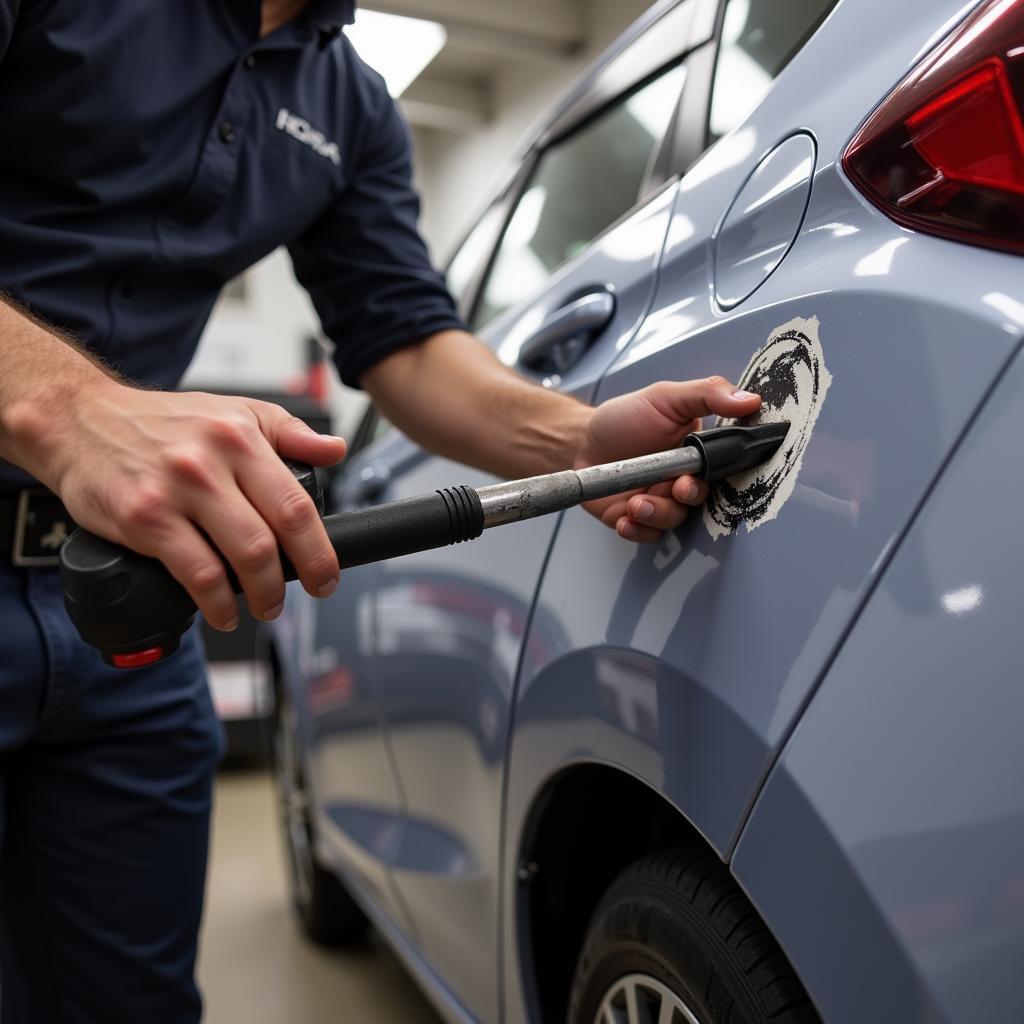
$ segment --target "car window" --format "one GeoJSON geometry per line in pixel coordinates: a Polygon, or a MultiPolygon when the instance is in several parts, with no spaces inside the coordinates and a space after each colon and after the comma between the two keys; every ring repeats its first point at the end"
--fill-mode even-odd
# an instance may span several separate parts
{"type": "Polygon", "coordinates": [[[801,48],[839,0],[786,0],[785,4],[774,0],[728,0],[712,89],[709,120],[709,133],[713,141],[735,128],[757,107],[778,75],[801,48]]]}
{"type": "Polygon", "coordinates": [[[482,264],[489,255],[495,237],[499,231],[502,208],[499,204],[489,208],[468,234],[451,259],[446,270],[446,281],[449,291],[459,307],[463,308],[467,290],[472,284],[482,264]]]}
{"type": "Polygon", "coordinates": [[[615,102],[571,134],[553,143],[540,155],[538,162],[512,213],[470,322],[476,329],[541,289],[552,272],[575,256],[599,234],[636,204],[649,162],[668,125],[682,85],[684,66],[677,64],[615,102]]]}

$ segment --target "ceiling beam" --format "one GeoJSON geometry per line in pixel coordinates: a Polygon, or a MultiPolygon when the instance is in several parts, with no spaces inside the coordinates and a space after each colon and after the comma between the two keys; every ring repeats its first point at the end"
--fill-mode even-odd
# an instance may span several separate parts
{"type": "Polygon", "coordinates": [[[583,43],[586,28],[582,3],[576,0],[498,0],[372,0],[363,6],[389,13],[440,21],[452,32],[472,30],[515,35],[541,46],[577,47],[583,43]]]}
{"type": "Polygon", "coordinates": [[[446,45],[452,49],[492,59],[546,65],[556,64],[575,54],[581,46],[577,43],[507,31],[500,31],[462,24],[447,23],[446,28],[448,34],[446,45]]]}
{"type": "Polygon", "coordinates": [[[460,134],[467,134],[477,130],[485,123],[490,115],[489,97],[484,88],[460,83],[452,83],[421,77],[410,85],[400,98],[399,102],[409,122],[418,127],[444,130],[460,134]]]}

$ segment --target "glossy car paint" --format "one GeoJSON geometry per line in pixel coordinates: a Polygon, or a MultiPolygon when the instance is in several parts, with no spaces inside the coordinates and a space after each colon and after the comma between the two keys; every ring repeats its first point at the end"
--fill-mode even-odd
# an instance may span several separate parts
{"type": "MultiPolygon", "coordinates": [[[[630,547],[581,512],[488,533],[480,542],[345,574],[349,606],[326,601],[309,648],[360,659],[356,706],[330,722],[310,711],[308,671],[285,669],[308,715],[325,848],[368,903],[451,1019],[536,1021],[525,978],[532,967],[517,906],[516,873],[528,824],[553,779],[581,764],[606,763],[660,792],[727,859],[736,847],[752,807],[763,850],[737,858],[737,870],[829,1022],[848,989],[843,959],[831,957],[810,897],[790,903],[771,890],[793,856],[792,807],[757,803],[762,784],[859,613],[956,444],[1024,334],[1019,259],[904,232],[860,199],[837,166],[844,144],[883,95],[973,4],[919,0],[902,5],[898,27],[882,0],[842,1],[746,122],[711,149],[689,172],[557,275],[544,295],[496,324],[490,340],[511,366],[529,335],[569,299],[606,282],[614,285],[617,318],[561,387],[598,400],[662,379],[739,373],[772,329],[796,316],[819,318],[822,349],[833,380],[795,492],[774,523],[713,542],[697,519],[655,547],[630,547]],[[762,189],[755,222],[718,246],[730,256],[713,272],[716,231],[730,209],[743,210],[758,166],[795,136],[812,140],[818,156],[805,210],[792,188],[762,189]],[[364,788],[359,774],[342,781],[325,751],[349,746],[348,772],[388,764],[394,775],[364,788]],[[357,838],[328,806],[333,799],[372,811],[380,827],[357,838]],[[731,280],[738,267],[759,266],[753,293],[726,312],[715,298],[739,297],[750,284],[731,280]],[[776,240],[797,236],[781,262],[760,256],[766,229],[776,240]],[[810,920],[819,930],[813,943],[800,930],[810,920]]],[[[376,496],[381,500],[486,477],[423,455],[399,437],[370,450],[351,469],[392,481],[376,496]]],[[[857,874],[856,852],[843,846],[842,813],[828,787],[805,813],[832,844],[818,883],[823,887],[844,856],[846,876],[857,874]]],[[[906,989],[921,977],[912,944],[903,955],[879,958],[862,948],[874,993],[906,989]]],[[[795,787],[834,771],[825,741],[814,747],[795,787]]],[[[841,904],[854,924],[869,916],[863,884],[850,887],[841,904]]],[[[967,969],[953,996],[929,995],[935,1005],[954,1006],[976,979],[967,969]]],[[[880,932],[843,924],[851,951],[880,932]]],[[[292,594],[288,611],[302,621],[304,597],[292,594]]]]}
{"type": "MultiPolygon", "coordinates": [[[[936,1021],[1014,1024],[1024,1019],[1024,991],[1019,978],[1024,955],[1024,749],[1019,738],[1024,706],[1019,635],[1024,582],[1015,534],[1024,517],[1024,478],[1019,470],[1024,423],[1024,360],[1018,355],[966,437],[893,559],[773,772],[735,853],[734,871],[760,910],[770,918],[830,1024],[863,1022],[865,981],[885,998],[871,1001],[870,1019],[880,1024],[936,1021]]],[[[1024,334],[1024,302],[1005,318],[1008,338],[1024,334]]]]}
{"type": "Polygon", "coordinates": [[[798,234],[810,195],[815,162],[815,145],[812,135],[800,132],[783,140],[762,159],[733,201],[715,237],[713,271],[716,302],[721,309],[729,309],[745,299],[781,264],[798,234]]]}

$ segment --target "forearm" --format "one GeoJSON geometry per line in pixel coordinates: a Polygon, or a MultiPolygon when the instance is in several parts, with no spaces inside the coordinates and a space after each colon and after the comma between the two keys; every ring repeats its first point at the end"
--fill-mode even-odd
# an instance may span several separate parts
{"type": "Polygon", "coordinates": [[[445,331],[389,357],[363,375],[361,382],[384,416],[421,445],[437,453],[508,479],[570,468],[593,409],[569,397],[528,382],[503,365],[486,346],[464,331],[445,331]]]}
{"type": "Polygon", "coordinates": [[[69,428],[70,411],[75,399],[84,393],[118,386],[115,377],[71,341],[54,332],[14,306],[0,299],[0,458],[21,467],[53,487],[58,470],[55,447],[57,440],[69,428]]]}

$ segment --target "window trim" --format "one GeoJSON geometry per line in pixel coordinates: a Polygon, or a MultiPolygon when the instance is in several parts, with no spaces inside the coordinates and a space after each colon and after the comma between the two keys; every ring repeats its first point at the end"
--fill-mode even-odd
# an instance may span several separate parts
{"type": "Polygon", "coordinates": [[[550,115],[520,155],[520,163],[496,198],[485,206],[455,247],[445,266],[446,270],[483,216],[496,206],[499,210],[497,229],[488,254],[465,288],[459,312],[474,331],[485,325],[475,325],[484,285],[488,280],[511,218],[543,152],[601,115],[609,108],[678,62],[686,62],[686,70],[673,115],[655,150],[634,204],[593,239],[597,240],[657,194],[684,169],[678,163],[675,140],[680,107],[691,87],[690,57],[718,37],[724,5],[723,0],[663,0],[650,9],[593,62],[591,69],[550,115]],[[684,3],[691,5],[688,30],[681,44],[661,52],[668,57],[652,67],[650,53],[638,56],[636,46],[654,29],[664,30],[664,19],[676,14],[684,3]],[[610,68],[614,68],[617,90],[608,92],[607,85],[613,80],[610,68]],[[602,79],[607,86],[602,92],[602,79]]]}
{"type": "MultiPolygon", "coordinates": [[[[663,75],[679,67],[683,68],[683,78],[674,110],[678,109],[680,98],[685,91],[689,77],[688,57],[685,52],[650,72],[588,114],[557,135],[545,136],[546,142],[532,146],[514,183],[514,195],[504,208],[500,231],[482,271],[474,277],[472,302],[467,304],[467,320],[474,332],[486,326],[475,321],[491,271],[500,251],[510,222],[523,195],[527,190],[541,159],[554,147],[570,141],[572,137],[606,114],[609,110],[663,75]]],[[[672,131],[673,113],[660,140],[655,144],[650,161],[641,180],[635,200],[627,209],[588,241],[588,248],[645,204],[670,183],[670,178],[650,186],[652,170],[667,136],[672,131]]],[[[551,272],[552,276],[573,262],[575,258],[567,261],[551,272]]],[[[497,315],[496,320],[516,306],[497,315]]]]}
{"type": "Polygon", "coordinates": [[[460,314],[472,330],[476,329],[473,323],[482,289],[483,282],[487,280],[489,273],[506,231],[511,215],[529,177],[524,177],[524,171],[531,173],[536,157],[531,151],[526,159],[522,162],[496,199],[487,205],[455,247],[445,266],[445,272],[479,223],[492,209],[497,209],[496,229],[486,256],[481,260],[478,268],[471,277],[465,288],[459,306],[460,314]]]}
{"type": "Polygon", "coordinates": [[[562,105],[555,110],[532,144],[531,149],[543,149],[559,141],[607,108],[710,39],[718,20],[708,18],[707,9],[721,5],[719,0],[668,0],[649,11],[595,61],[590,71],[562,105]],[[680,42],[671,42],[672,34],[665,32],[665,22],[681,15],[687,9],[685,32],[679,32],[680,42]]]}

